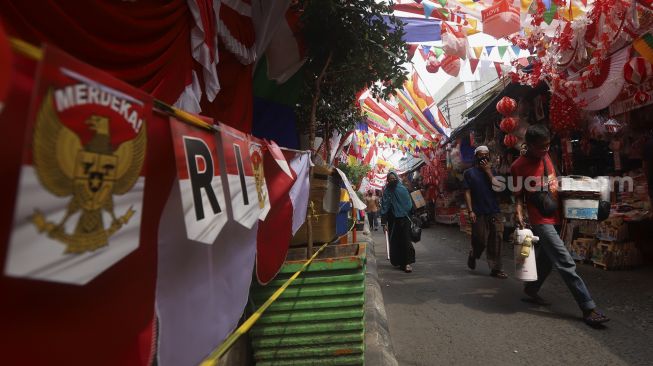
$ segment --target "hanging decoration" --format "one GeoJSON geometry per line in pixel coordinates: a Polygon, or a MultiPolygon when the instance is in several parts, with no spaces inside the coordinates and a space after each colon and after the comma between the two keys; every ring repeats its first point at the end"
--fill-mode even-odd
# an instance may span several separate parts
{"type": "Polygon", "coordinates": [[[517,143],[518,142],[518,138],[515,136],[510,134],[506,134],[508,135],[505,135],[503,142],[506,147],[510,148],[514,147],[517,143]]]}
{"type": "Polygon", "coordinates": [[[436,55],[431,53],[431,55],[430,53],[426,62],[426,70],[430,73],[436,73],[439,71],[441,64],[438,60],[436,56],[436,55]]]}
{"type": "Polygon", "coordinates": [[[579,113],[577,105],[569,98],[565,98],[559,94],[553,94],[550,103],[550,110],[551,126],[553,131],[558,134],[565,135],[577,128],[577,125],[579,121],[579,113]]]}
{"type": "Polygon", "coordinates": [[[441,64],[443,71],[448,74],[455,77],[459,74],[461,66],[461,62],[459,57],[450,55],[446,55],[441,64]]]}
{"type": "Polygon", "coordinates": [[[520,31],[520,10],[516,7],[512,6],[512,1],[505,0],[495,1],[493,5],[482,11],[483,32],[492,36],[498,39],[520,31]]]}
{"type": "Polygon", "coordinates": [[[624,77],[626,81],[630,84],[635,85],[639,85],[650,78],[653,74],[653,65],[644,58],[642,57],[633,57],[628,61],[624,67],[624,77]]]}
{"type": "Polygon", "coordinates": [[[456,56],[462,59],[466,59],[467,55],[468,44],[466,36],[460,31],[455,29],[451,26],[445,22],[442,22],[441,30],[441,34],[443,46],[442,48],[447,55],[456,56]]]}
{"type": "Polygon", "coordinates": [[[500,123],[500,129],[504,132],[508,134],[514,131],[517,125],[517,121],[515,118],[511,117],[505,117],[500,123]]]}
{"type": "Polygon", "coordinates": [[[505,96],[497,103],[496,107],[497,111],[504,116],[507,117],[513,114],[517,107],[517,102],[513,99],[509,97],[505,96]]]}

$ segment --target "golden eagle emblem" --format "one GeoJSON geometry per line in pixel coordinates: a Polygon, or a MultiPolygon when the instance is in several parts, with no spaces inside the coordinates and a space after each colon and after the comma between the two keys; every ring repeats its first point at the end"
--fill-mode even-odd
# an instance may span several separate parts
{"type": "Polygon", "coordinates": [[[94,251],[107,245],[109,237],[126,225],[135,212],[131,207],[120,217],[115,216],[112,196],[125,194],[133,187],[140,175],[144,161],[147,141],[145,124],[143,124],[135,138],[122,143],[114,150],[111,146],[109,117],[93,115],[84,122],[95,133],[86,145],[82,145],[81,139],[60,121],[53,106],[52,90],[46,96],[37,115],[33,139],[33,164],[40,182],[49,192],[59,197],[72,196],[62,220],[58,223],[48,222],[44,214],[36,208],[31,220],[39,231],[66,245],[65,253],[81,253],[94,251]],[[69,218],[79,212],[79,217],[73,233],[65,232],[65,225],[69,218]],[[107,229],[103,223],[103,211],[109,212],[112,221],[107,229]]]}

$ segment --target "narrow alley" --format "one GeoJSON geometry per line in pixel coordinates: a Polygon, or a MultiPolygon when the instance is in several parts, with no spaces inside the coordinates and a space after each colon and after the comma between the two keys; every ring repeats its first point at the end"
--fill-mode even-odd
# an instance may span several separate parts
{"type": "MultiPolygon", "coordinates": [[[[415,244],[416,260],[413,273],[408,274],[390,265],[386,258],[386,249],[382,231],[373,232],[380,282],[383,292],[393,346],[400,365],[561,365],[652,365],[653,359],[653,292],[647,282],[653,271],[650,267],[629,271],[606,271],[584,264],[578,264],[579,273],[586,282],[599,306],[612,320],[602,329],[592,329],[583,323],[573,298],[558,275],[553,272],[542,289],[541,295],[553,304],[547,308],[522,302],[521,282],[511,278],[504,280],[491,277],[483,256],[474,272],[466,267],[469,238],[455,226],[436,225],[423,230],[422,241],[415,244]]],[[[505,242],[503,252],[505,270],[511,276],[513,271],[512,248],[505,242]]]]}

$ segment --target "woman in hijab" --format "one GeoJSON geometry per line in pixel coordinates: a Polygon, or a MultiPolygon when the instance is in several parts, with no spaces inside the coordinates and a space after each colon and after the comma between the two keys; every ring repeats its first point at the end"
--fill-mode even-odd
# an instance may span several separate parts
{"type": "Polygon", "coordinates": [[[408,273],[412,272],[411,264],[415,262],[415,253],[410,234],[411,227],[411,223],[408,217],[413,207],[412,200],[407,189],[400,181],[395,172],[389,172],[387,178],[387,183],[383,193],[381,205],[381,213],[383,221],[387,223],[390,246],[390,260],[392,265],[398,266],[403,270],[408,273]]]}

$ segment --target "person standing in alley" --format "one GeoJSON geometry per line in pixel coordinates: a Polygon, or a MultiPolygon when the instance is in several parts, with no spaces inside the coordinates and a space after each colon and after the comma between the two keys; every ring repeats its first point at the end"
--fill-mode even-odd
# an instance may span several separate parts
{"type": "Polygon", "coordinates": [[[366,209],[370,230],[378,231],[377,224],[377,219],[379,207],[379,199],[372,190],[369,190],[367,195],[365,198],[365,202],[367,206],[366,209]]]}
{"type": "Polygon", "coordinates": [[[559,235],[556,226],[560,224],[559,204],[557,179],[554,166],[548,153],[551,141],[548,129],[542,125],[531,125],[527,130],[525,137],[527,150],[525,155],[521,156],[513,163],[511,170],[516,201],[516,219],[519,227],[524,228],[523,204],[527,207],[529,221],[534,235],[539,236],[539,242],[536,248],[537,281],[526,283],[524,289],[528,301],[543,305],[549,304],[537,294],[554,266],[558,271],[582,311],[584,322],[591,326],[597,326],[610,320],[607,316],[599,312],[584,282],[576,272],[576,265],[559,235]]]}
{"type": "Polygon", "coordinates": [[[490,155],[488,147],[480,146],[475,149],[475,161],[474,166],[466,170],[463,175],[463,184],[465,191],[465,198],[472,226],[471,247],[468,257],[468,266],[471,270],[476,268],[476,260],[481,258],[483,251],[487,249],[487,261],[490,268],[490,275],[497,278],[504,279],[508,277],[502,268],[501,251],[502,240],[501,217],[498,201],[493,186],[499,184],[495,178],[490,165],[490,155]]]}
{"type": "Polygon", "coordinates": [[[403,270],[408,273],[412,272],[411,264],[415,263],[415,251],[410,236],[411,224],[409,216],[413,206],[412,200],[407,189],[400,181],[395,172],[389,172],[387,176],[387,183],[384,189],[381,204],[382,224],[386,225],[388,232],[391,265],[398,266],[403,270]]]}

